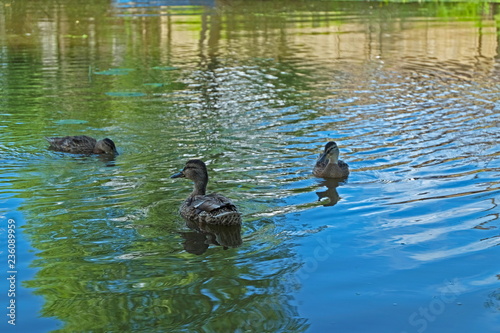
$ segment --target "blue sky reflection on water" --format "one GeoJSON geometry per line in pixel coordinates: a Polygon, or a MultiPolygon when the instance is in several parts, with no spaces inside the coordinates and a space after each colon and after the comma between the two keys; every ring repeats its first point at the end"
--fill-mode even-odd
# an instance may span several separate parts
{"type": "MultiPolygon", "coordinates": [[[[19,319],[28,332],[121,331],[176,332],[186,331],[331,332],[497,332],[500,324],[499,270],[493,263],[498,256],[499,134],[496,5],[384,4],[340,2],[212,2],[208,4],[177,2],[98,2],[68,8],[48,1],[43,9],[33,2],[3,6],[1,85],[0,153],[2,157],[2,221],[12,218],[19,222],[19,319]],[[206,160],[211,177],[210,188],[233,198],[243,213],[242,246],[225,249],[219,244],[233,241],[230,234],[197,232],[186,227],[176,210],[192,184],[168,178],[192,157],[206,160]],[[121,154],[113,160],[47,151],[43,137],[74,134],[113,138],[121,154]],[[345,181],[312,178],[312,166],[328,140],[335,140],[352,173],[345,181]],[[33,17],[29,22],[17,19],[21,14],[33,17]]],[[[5,249],[5,230],[0,228],[0,245],[5,249]]]]}

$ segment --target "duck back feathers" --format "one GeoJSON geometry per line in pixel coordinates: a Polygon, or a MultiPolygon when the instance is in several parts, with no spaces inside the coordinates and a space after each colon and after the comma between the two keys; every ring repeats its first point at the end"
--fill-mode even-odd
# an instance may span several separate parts
{"type": "Polygon", "coordinates": [[[241,214],[237,211],[237,207],[227,198],[217,193],[212,193],[207,195],[197,195],[188,197],[180,208],[180,215],[187,220],[195,220],[199,223],[204,223],[222,225],[236,225],[241,224],[241,214]]]}

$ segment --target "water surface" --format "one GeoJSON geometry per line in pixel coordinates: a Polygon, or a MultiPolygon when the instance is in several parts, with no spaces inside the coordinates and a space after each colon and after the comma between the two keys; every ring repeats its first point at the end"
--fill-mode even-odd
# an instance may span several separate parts
{"type": "MultiPolygon", "coordinates": [[[[68,5],[52,1],[4,3],[0,10],[1,206],[0,246],[3,276],[7,275],[8,219],[15,220],[17,228],[17,324],[14,329],[2,315],[1,327],[13,332],[495,332],[500,326],[500,286],[498,265],[500,174],[497,6],[492,4],[387,4],[368,2],[258,2],[224,1],[186,3],[98,1],[68,5]],[[169,179],[190,157],[206,160],[212,180],[208,187],[232,198],[244,214],[240,245],[234,233],[202,233],[189,229],[176,211],[191,189],[189,181],[169,179]],[[82,135],[113,138],[121,154],[114,159],[66,154],[48,150],[43,136],[82,135]],[[328,140],[335,140],[352,173],[345,181],[312,178],[311,171],[318,154],[328,140]]],[[[8,304],[8,284],[2,279],[2,304],[8,304]]]]}

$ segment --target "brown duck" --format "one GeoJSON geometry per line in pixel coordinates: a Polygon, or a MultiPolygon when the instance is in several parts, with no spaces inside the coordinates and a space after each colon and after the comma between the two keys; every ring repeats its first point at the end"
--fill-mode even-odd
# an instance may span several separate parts
{"type": "Polygon", "coordinates": [[[228,198],[216,193],[206,195],[206,189],[208,182],[208,174],[206,166],[204,162],[198,159],[194,159],[188,161],[182,171],[171,176],[171,178],[188,178],[194,182],[194,190],[182,204],[179,211],[181,216],[187,220],[202,224],[204,223],[216,225],[241,225],[241,216],[236,207],[228,198]]]}
{"type": "Polygon", "coordinates": [[[326,178],[346,178],[349,174],[349,169],[348,164],[339,159],[339,148],[335,142],[331,141],[326,144],[323,153],[319,157],[317,161],[313,170],[313,175],[317,177],[326,178]]]}
{"type": "Polygon", "coordinates": [[[82,135],[80,136],[71,136],[61,137],[45,138],[49,143],[51,149],[64,152],[76,154],[103,154],[118,155],[115,144],[111,139],[107,138],[101,140],[97,140],[91,137],[82,135]]]}

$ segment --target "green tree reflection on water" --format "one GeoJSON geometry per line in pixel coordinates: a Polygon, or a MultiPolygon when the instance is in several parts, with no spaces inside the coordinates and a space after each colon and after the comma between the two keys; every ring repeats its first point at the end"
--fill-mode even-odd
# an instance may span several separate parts
{"type": "MultiPolygon", "coordinates": [[[[143,142],[138,142],[145,150],[129,160],[127,179],[116,185],[113,177],[123,177],[119,172],[92,158],[56,157],[55,161],[27,164],[24,171],[28,177],[16,184],[26,200],[21,208],[27,213],[25,232],[39,252],[33,266],[40,268],[35,278],[24,283],[46,299],[41,315],[63,320],[65,332],[90,331],[165,331],[203,329],[210,331],[224,331],[237,327],[242,330],[279,331],[301,331],[307,326],[284,296],[282,282],[284,274],[270,269],[265,274],[257,266],[259,262],[279,261],[290,256],[285,248],[262,253],[250,251],[243,260],[234,250],[210,253],[209,259],[194,257],[180,249],[181,238],[175,231],[179,225],[174,219],[176,199],[151,207],[151,203],[163,201],[164,193],[153,185],[155,175],[160,176],[160,171],[133,170],[134,158],[142,158],[156,146],[166,146],[176,136],[167,132],[161,139],[154,133],[141,133],[143,142]],[[148,207],[147,226],[142,220],[117,226],[115,221],[135,213],[137,207],[148,207]],[[132,186],[137,179],[143,182],[130,204],[121,187],[132,186]],[[151,179],[143,180],[147,171],[151,179]]],[[[43,89],[43,93],[29,90],[27,96],[37,113],[37,122],[23,120],[24,115],[19,114],[20,128],[30,134],[29,140],[36,142],[41,133],[61,130],[59,124],[78,130],[136,122],[148,123],[159,116],[153,112],[145,117],[143,110],[163,98],[162,105],[168,109],[173,103],[167,96],[184,86],[176,82],[176,68],[158,67],[165,64],[165,59],[159,59],[156,29],[150,28],[147,38],[127,39],[138,32],[140,25],[127,18],[110,26],[123,27],[123,31],[114,31],[105,23],[108,7],[102,2],[80,6],[58,6],[54,3],[44,2],[42,8],[14,3],[8,11],[9,24],[18,19],[21,12],[43,21],[49,17],[52,41],[60,49],[61,59],[44,59],[44,50],[51,45],[37,45],[47,33],[26,22],[12,25],[11,31],[23,36],[23,41],[8,39],[12,49],[19,47],[24,50],[21,55],[11,51],[9,62],[21,66],[5,76],[15,79],[24,78],[19,87],[32,84],[43,89]],[[161,97],[152,101],[123,101],[106,98],[102,92],[131,92],[161,88],[161,97]],[[110,39],[120,38],[127,47],[123,63],[111,64],[107,60],[112,54],[110,39]],[[89,42],[93,42],[86,32],[91,24],[96,24],[98,48],[89,47],[89,42]],[[78,119],[74,122],[58,122],[61,117],[78,119]],[[149,77],[141,72],[138,68],[149,69],[149,77]],[[124,70],[107,72],[117,65],[124,70]],[[65,110],[50,114],[51,108],[65,110]],[[54,71],[46,69],[52,65],[60,69],[54,71]],[[81,70],[91,63],[89,72],[81,70]],[[149,82],[162,85],[143,86],[149,82]],[[92,23],[85,18],[93,17],[92,23]]],[[[210,81],[201,82],[200,93],[208,104],[215,103],[208,92],[210,81]]],[[[166,115],[173,121],[180,116],[172,111],[166,115]]],[[[213,58],[205,65],[218,67],[213,58]]],[[[218,148],[214,148],[206,154],[217,154],[218,148]]],[[[13,96],[18,88],[10,84],[13,96]]],[[[121,148],[128,148],[121,139],[121,148]]]]}

